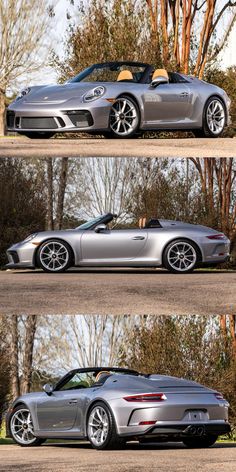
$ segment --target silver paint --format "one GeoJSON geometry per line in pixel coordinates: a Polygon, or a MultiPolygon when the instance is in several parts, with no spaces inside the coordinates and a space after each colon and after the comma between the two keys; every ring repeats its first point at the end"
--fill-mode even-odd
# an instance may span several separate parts
{"type": "MultiPolygon", "coordinates": [[[[166,247],[169,243],[178,240],[187,240],[190,244],[193,243],[199,248],[199,255],[202,264],[217,263],[225,262],[228,259],[230,251],[230,242],[228,238],[221,240],[208,239],[207,236],[214,236],[220,232],[204,226],[185,223],[179,221],[165,220],[159,219],[161,228],[149,228],[111,229],[107,228],[98,233],[95,229],[89,230],[84,230],[79,227],[75,229],[39,232],[32,240],[19,242],[10,247],[7,252],[9,261],[7,268],[33,268],[37,267],[36,260],[36,253],[39,247],[51,239],[55,238],[62,242],[66,242],[71,248],[74,256],[74,266],[81,267],[159,267],[163,266],[163,254],[166,247]],[[10,252],[15,251],[19,257],[19,262],[15,263],[10,252]]],[[[104,218],[103,214],[100,221],[104,218]]],[[[99,220],[96,225],[99,226],[99,220]]]]}

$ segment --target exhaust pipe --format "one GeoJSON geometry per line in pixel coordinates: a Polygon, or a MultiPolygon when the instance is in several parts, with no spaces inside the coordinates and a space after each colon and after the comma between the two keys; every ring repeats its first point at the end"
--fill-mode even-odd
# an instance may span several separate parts
{"type": "Polygon", "coordinates": [[[197,433],[197,428],[194,426],[190,426],[189,431],[188,429],[189,434],[194,435],[198,434],[197,433]]]}
{"type": "Polygon", "coordinates": [[[201,426],[197,428],[197,435],[200,436],[204,435],[205,433],[205,428],[202,426],[201,426]]]}
{"type": "Polygon", "coordinates": [[[205,433],[205,426],[198,426],[190,425],[184,432],[190,435],[195,436],[203,436],[205,433]]]}

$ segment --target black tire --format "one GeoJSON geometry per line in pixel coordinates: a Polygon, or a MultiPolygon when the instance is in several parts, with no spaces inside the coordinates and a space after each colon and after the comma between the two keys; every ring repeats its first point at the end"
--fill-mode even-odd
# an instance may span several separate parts
{"type": "Polygon", "coordinates": [[[59,239],[55,238],[51,238],[43,242],[39,247],[36,254],[36,265],[42,269],[46,272],[51,273],[60,273],[64,272],[70,267],[73,265],[73,253],[71,248],[68,243],[59,239]],[[65,264],[63,264],[60,269],[60,267],[56,267],[55,269],[48,267],[47,268],[43,262],[42,263],[42,258],[43,252],[48,244],[50,245],[53,244],[63,246],[67,252],[65,264]]]}
{"type": "Polygon", "coordinates": [[[51,132],[20,132],[22,133],[17,133],[23,135],[31,139],[49,139],[55,135],[55,133],[51,132]]]}
{"type": "Polygon", "coordinates": [[[18,438],[14,433],[14,431],[12,431],[12,421],[15,414],[21,410],[27,411],[27,409],[29,414],[30,413],[27,407],[24,405],[18,405],[13,411],[10,418],[9,424],[10,432],[11,436],[14,441],[15,442],[22,447],[34,447],[39,446],[45,442],[47,440],[45,439],[41,438],[37,438],[35,437],[31,442],[27,443],[29,444],[21,442],[18,438]]]}
{"type": "Polygon", "coordinates": [[[105,403],[101,401],[94,403],[93,405],[89,411],[87,419],[87,436],[89,441],[93,448],[98,450],[109,449],[118,449],[122,448],[125,444],[125,440],[122,438],[118,436],[114,417],[112,413],[105,403]],[[105,440],[102,444],[98,445],[94,443],[91,436],[90,435],[89,426],[89,422],[90,416],[93,412],[98,407],[102,408],[106,412],[108,420],[108,429],[107,436],[105,440]]]}
{"type": "Polygon", "coordinates": [[[137,137],[139,133],[140,119],[141,119],[140,112],[138,105],[134,99],[132,97],[124,95],[122,95],[118,97],[117,98],[116,102],[111,106],[113,106],[120,100],[126,100],[130,102],[133,106],[136,112],[137,117],[137,121],[136,124],[133,129],[129,134],[124,134],[126,135],[119,134],[113,131],[111,122],[111,118],[112,108],[111,110],[109,120],[109,131],[102,134],[107,138],[111,139],[126,139],[135,138],[137,137]]]}
{"type": "Polygon", "coordinates": [[[211,96],[207,101],[204,107],[203,116],[203,122],[202,129],[194,130],[193,132],[196,137],[210,138],[216,138],[220,137],[223,133],[226,122],[226,108],[224,102],[217,96],[211,96]],[[222,129],[219,133],[213,133],[209,127],[207,121],[207,112],[209,105],[214,101],[218,101],[221,105],[223,107],[224,115],[224,125],[222,129]]]}
{"type": "Polygon", "coordinates": [[[191,448],[206,448],[210,447],[214,445],[218,438],[218,436],[216,435],[205,435],[207,436],[199,437],[184,438],[182,442],[183,442],[186,447],[191,448]]]}
{"type": "MultiPolygon", "coordinates": [[[[193,242],[188,240],[189,239],[181,238],[174,240],[169,243],[164,250],[162,261],[164,266],[169,272],[174,273],[182,274],[191,273],[196,267],[196,266],[200,259],[200,253],[199,249],[193,242]],[[194,257],[191,256],[192,261],[193,261],[189,268],[179,269],[177,267],[173,267],[170,262],[171,252],[176,244],[181,246],[182,245],[187,247],[187,244],[191,250],[194,257]]],[[[181,264],[182,267],[182,261],[180,264],[181,264]]],[[[190,258],[190,256],[187,257],[190,258]]]]}
{"type": "Polygon", "coordinates": [[[196,129],[192,131],[195,137],[198,138],[205,138],[207,137],[204,132],[202,128],[200,129],[196,129]]]}
{"type": "Polygon", "coordinates": [[[102,133],[102,134],[105,139],[114,139],[114,138],[113,134],[109,131],[105,132],[102,133]]]}

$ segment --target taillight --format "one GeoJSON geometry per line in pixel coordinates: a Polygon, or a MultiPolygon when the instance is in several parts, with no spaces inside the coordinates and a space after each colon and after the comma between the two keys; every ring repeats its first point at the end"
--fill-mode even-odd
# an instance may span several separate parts
{"type": "Polygon", "coordinates": [[[215,393],[215,396],[217,400],[224,400],[224,398],[222,394],[220,393],[215,393]]]}
{"type": "Polygon", "coordinates": [[[167,399],[166,395],[163,393],[148,393],[146,394],[140,394],[124,397],[124,401],[125,400],[129,402],[159,402],[163,401],[167,399]]]}
{"type": "Polygon", "coordinates": [[[222,233],[218,233],[220,234],[216,234],[207,236],[208,239],[213,240],[225,240],[226,238],[226,236],[222,233]]]}

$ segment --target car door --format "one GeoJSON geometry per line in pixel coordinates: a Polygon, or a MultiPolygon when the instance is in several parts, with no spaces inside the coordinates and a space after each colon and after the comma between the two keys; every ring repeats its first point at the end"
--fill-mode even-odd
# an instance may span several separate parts
{"type": "Polygon", "coordinates": [[[147,85],[147,89],[143,96],[144,106],[144,120],[146,125],[155,128],[161,128],[169,125],[173,127],[173,124],[177,125],[178,122],[188,120],[191,116],[192,105],[191,104],[191,90],[188,83],[168,83],[164,84],[161,84],[154,88],[147,85]]]}
{"type": "Polygon", "coordinates": [[[144,248],[147,241],[148,235],[147,231],[144,229],[133,229],[123,230],[107,229],[98,233],[94,231],[87,231],[82,234],[81,242],[82,264],[98,264],[120,263],[134,259],[138,257],[144,248]]]}
{"type": "Polygon", "coordinates": [[[78,408],[80,405],[80,400],[77,391],[54,391],[49,397],[46,393],[42,395],[42,399],[38,401],[37,406],[37,413],[39,428],[41,430],[52,431],[59,431],[68,430],[72,429],[76,421],[78,408]]]}

